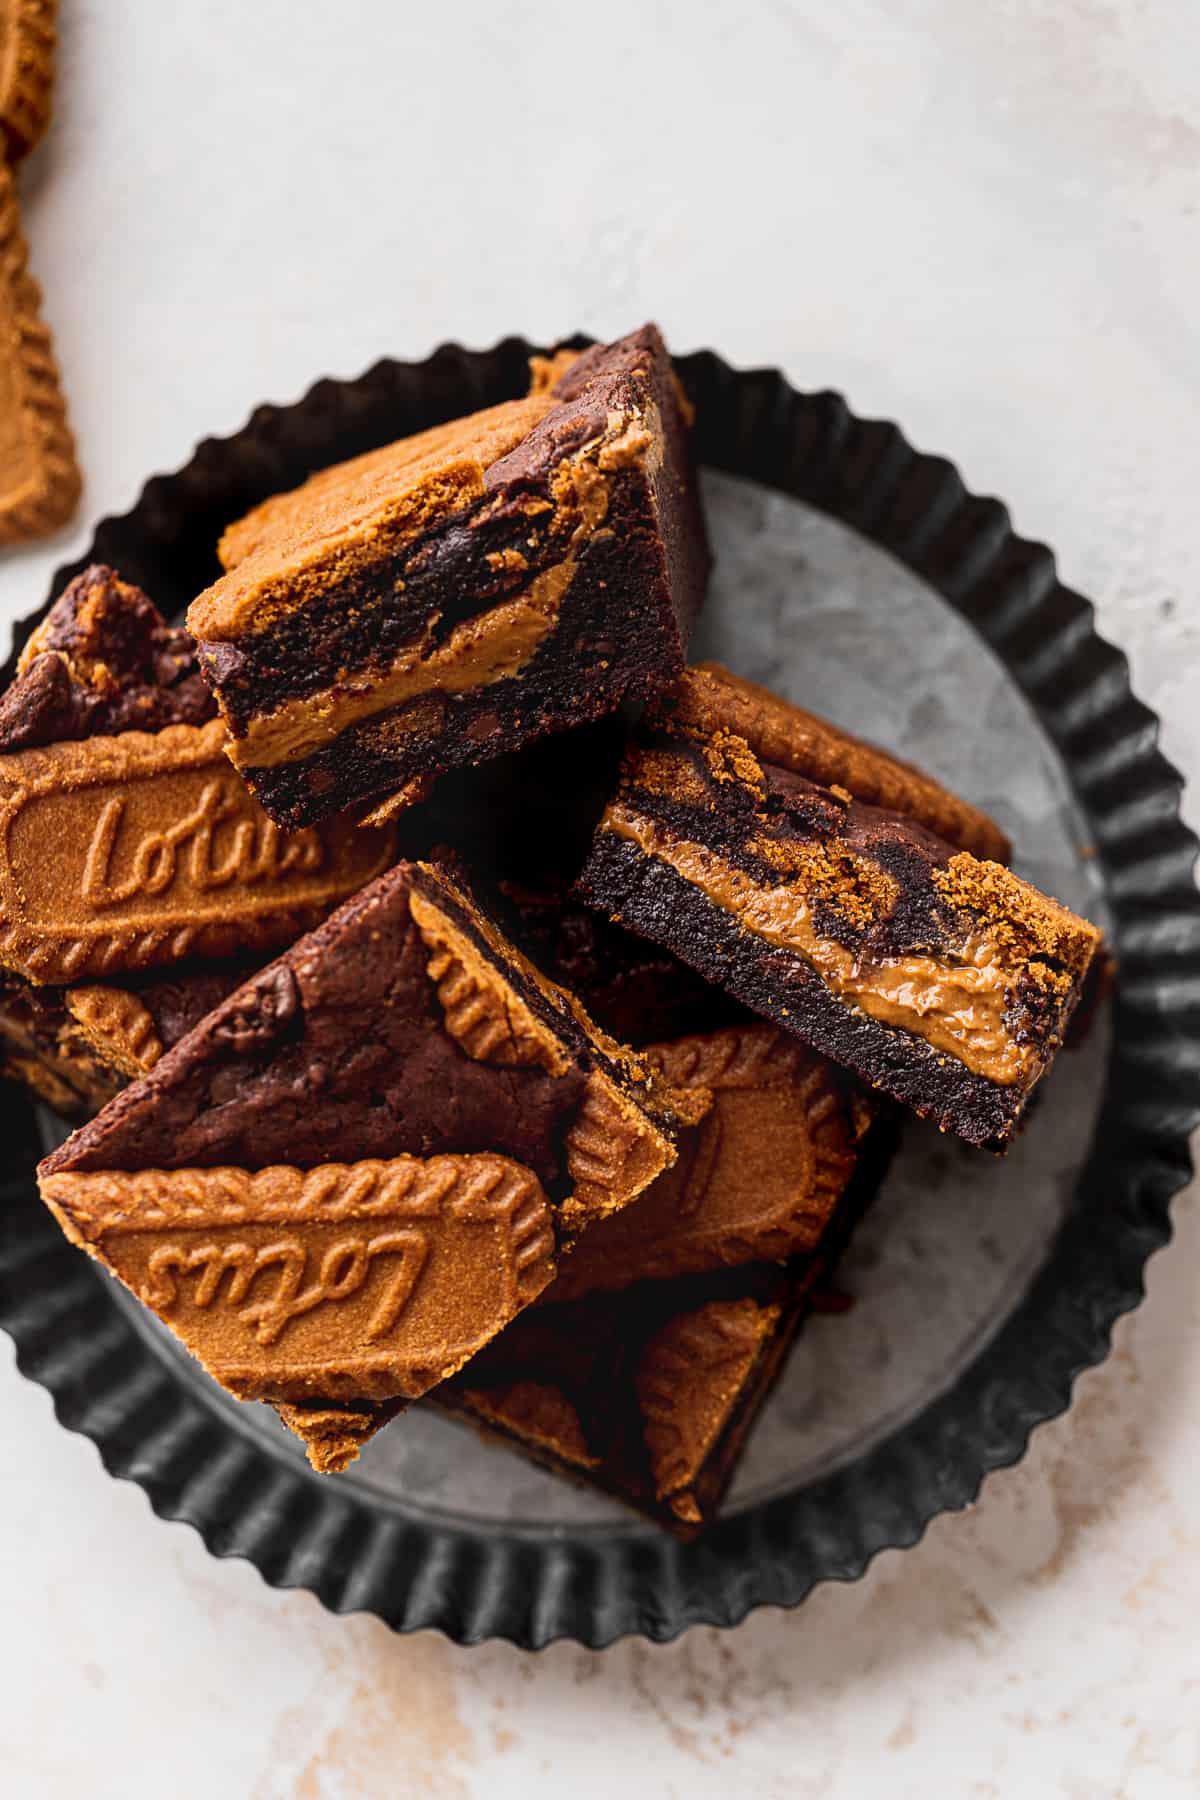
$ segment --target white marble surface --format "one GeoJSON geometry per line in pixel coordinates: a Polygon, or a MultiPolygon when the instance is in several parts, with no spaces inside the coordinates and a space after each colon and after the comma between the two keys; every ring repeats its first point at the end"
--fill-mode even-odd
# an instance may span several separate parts
{"type": "MultiPolygon", "coordinates": [[[[859,410],[898,417],[918,443],[954,455],[973,485],[1009,499],[1020,528],[1055,545],[1066,577],[1098,600],[1102,627],[1131,652],[1138,691],[1165,715],[1167,752],[1200,777],[1200,331],[1200,13],[1190,0],[778,0],[734,8],[612,0],[603,10],[472,0],[455,8],[212,0],[201,8],[68,0],[55,132],[21,177],[35,268],[46,286],[88,481],[83,513],[60,541],[0,561],[0,614],[26,611],[101,513],[126,508],[145,474],[182,462],[197,437],[234,428],[257,399],[293,397],[319,372],[352,374],[383,352],[420,356],[444,336],[480,345],[507,331],[614,333],[652,312],[679,349],[710,343],[741,363],[778,362],[801,384],[843,387],[859,410]]],[[[722,1796],[1190,1800],[1200,1788],[1200,1305],[1194,1273],[1200,1222],[1193,1194],[1176,1204],[1177,1243],[1151,1265],[1146,1305],[1117,1329],[1115,1353],[1016,1470],[992,1477],[972,1513],[938,1521],[916,1551],[882,1556],[858,1586],[821,1590],[797,1615],[761,1614],[731,1635],[698,1630],[670,1649],[459,1651],[434,1636],[397,1640],[372,1622],[331,1620],[308,1596],[271,1594],[247,1567],[210,1561],[188,1530],[154,1522],[140,1491],[108,1481],[91,1446],[57,1429],[46,1394],[22,1382],[0,1346],[4,1456],[0,1461],[0,1792],[13,1800],[430,1796],[722,1796]]]]}

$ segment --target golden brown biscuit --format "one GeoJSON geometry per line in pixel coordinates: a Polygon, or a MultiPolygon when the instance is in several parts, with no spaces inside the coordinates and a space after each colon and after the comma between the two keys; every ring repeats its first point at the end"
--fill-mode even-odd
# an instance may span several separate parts
{"type": "Polygon", "coordinates": [[[0,148],[13,163],[30,150],[43,134],[49,122],[57,35],[55,27],[56,0],[0,0],[0,148]]]}
{"type": "Polygon", "coordinates": [[[315,924],[341,900],[375,877],[392,860],[393,831],[362,831],[342,817],[295,834],[279,833],[238,780],[223,755],[224,728],[216,719],[203,726],[175,725],[153,734],[132,731],[0,756],[0,962],[33,982],[66,984],[179,962],[187,957],[221,958],[284,945],[315,924]]]}
{"type": "Polygon", "coordinates": [[[380,1159],[302,1170],[278,1165],[254,1172],[232,1168],[47,1175],[42,1193],[70,1240],[100,1260],[167,1324],[219,1382],[240,1399],[267,1399],[298,1407],[314,1399],[386,1400],[417,1396],[462,1365],[545,1287],[555,1268],[550,1205],[534,1173],[502,1155],[479,1154],[380,1159]]]}
{"type": "Polygon", "coordinates": [[[855,1169],[860,1141],[878,1111],[868,1095],[825,1059],[775,1027],[755,1021],[647,1047],[643,1055],[679,1099],[703,1095],[703,1115],[680,1134],[680,1156],[633,1205],[598,1223],[567,1258],[544,1300],[556,1304],[596,1291],[810,1252],[816,1248],[855,1169]]]}
{"type": "Polygon", "coordinates": [[[78,500],[81,484],[49,332],[40,317],[40,290],[27,270],[27,253],[12,174],[0,163],[0,544],[48,534],[68,520],[78,500]]]}

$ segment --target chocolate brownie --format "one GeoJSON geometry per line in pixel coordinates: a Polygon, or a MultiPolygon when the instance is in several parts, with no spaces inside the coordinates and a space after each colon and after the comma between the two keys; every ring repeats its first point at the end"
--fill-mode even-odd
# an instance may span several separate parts
{"type": "Polygon", "coordinates": [[[510,935],[545,973],[577,995],[597,1022],[616,1039],[640,1047],[750,1021],[753,1014],[665,949],[616,925],[575,899],[560,882],[528,885],[503,877],[487,893],[510,935]]]}
{"type": "Polygon", "coordinates": [[[231,734],[230,756],[270,815],[285,826],[303,825],[340,808],[393,794],[414,780],[496,756],[542,734],[610,713],[627,697],[641,698],[668,686],[683,667],[690,626],[701,601],[709,559],[690,456],[687,408],[657,330],[651,326],[541,371],[530,394],[326,470],[295,492],[271,499],[228,530],[220,548],[227,573],[193,603],[187,618],[231,734]]]}
{"type": "Polygon", "coordinates": [[[70,1237],[116,1272],[235,1395],[321,1411],[412,1399],[459,1367],[553,1280],[559,1251],[589,1224],[631,1201],[673,1160],[676,1117],[667,1093],[646,1063],[604,1036],[571,997],[540,976],[442,870],[401,862],[218,1006],[203,1022],[39,1167],[41,1190],[70,1237]]]}
{"type": "Polygon", "coordinates": [[[614,1495],[686,1539],[695,1535],[713,1518],[750,1430],[809,1307],[808,1281],[790,1270],[743,1271],[740,1292],[708,1292],[703,1285],[674,1282],[648,1283],[632,1291],[528,1311],[455,1378],[436,1391],[431,1403],[526,1453],[534,1462],[614,1495]]]}
{"type": "Polygon", "coordinates": [[[999,849],[1003,836],[981,815],[923,777],[766,694],[714,667],[688,671],[674,694],[650,710],[629,749],[578,885],[585,900],[668,949],[746,1004],[891,1096],[974,1144],[1002,1149],[1059,1046],[1099,939],[1097,930],[999,865],[959,846],[999,849]]]}
{"type": "Polygon", "coordinates": [[[201,725],[216,716],[216,704],[198,667],[195,643],[185,630],[169,626],[150,597],[104,565],[91,565],[69,584],[26,643],[18,663],[17,678],[0,699],[0,754],[134,730],[150,732],[175,724],[201,725]]]}
{"type": "Polygon", "coordinates": [[[74,987],[36,986],[8,970],[0,970],[0,1075],[22,1082],[63,1117],[73,1121],[91,1117],[130,1080],[145,1072],[251,973],[249,964],[237,962],[205,968],[179,969],[166,978],[133,978],[123,985],[85,984],[74,987]]]}

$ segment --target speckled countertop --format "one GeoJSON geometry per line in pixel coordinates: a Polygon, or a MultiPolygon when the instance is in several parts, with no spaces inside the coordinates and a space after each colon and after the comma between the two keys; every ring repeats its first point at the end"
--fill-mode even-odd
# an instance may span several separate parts
{"type": "MultiPolygon", "coordinates": [[[[1055,546],[1065,578],[1098,601],[1101,628],[1130,651],[1138,693],[1164,715],[1166,752],[1200,778],[1200,11],[1188,0],[793,0],[722,9],[613,0],[600,12],[499,0],[449,9],[214,0],[200,9],[65,0],[57,126],[21,177],[34,265],[46,288],[88,482],[81,518],[59,541],[0,560],[3,619],[28,611],[101,514],[129,506],[145,474],[181,463],[199,436],[234,429],[256,399],[294,397],[319,373],[353,374],[383,353],[420,356],[444,336],[482,345],[512,329],[546,339],[578,327],[609,336],[653,313],[678,349],[711,344],[737,363],[778,362],[800,385],[841,387],[861,412],[896,417],[918,444],[954,456],[974,488],[1006,497],[1020,529],[1055,546]]],[[[308,1596],[271,1594],[248,1567],[211,1561],[188,1530],[155,1522],[140,1491],[107,1479],[90,1444],[64,1433],[0,1344],[5,1456],[0,1463],[0,1696],[5,1800],[431,1797],[707,1796],[1193,1800],[1200,1788],[1200,1221],[1193,1192],[1176,1203],[1176,1244],[1151,1264],[1146,1305],[1119,1326],[1111,1361],[1082,1380],[1070,1415],[1038,1432],[1022,1466],[991,1478],[972,1513],[938,1521],[915,1551],[881,1556],[861,1584],[819,1591],[797,1615],[762,1613],[732,1634],[696,1630],[670,1649],[459,1651],[434,1636],[398,1640],[369,1620],[332,1620],[308,1596]]]]}

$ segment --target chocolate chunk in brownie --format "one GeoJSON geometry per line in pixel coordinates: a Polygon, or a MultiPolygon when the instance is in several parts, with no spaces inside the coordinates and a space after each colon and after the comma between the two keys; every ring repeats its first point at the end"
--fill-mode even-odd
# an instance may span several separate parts
{"type": "Polygon", "coordinates": [[[28,640],[19,660],[17,678],[0,700],[0,753],[136,730],[154,732],[173,724],[199,725],[216,716],[216,704],[198,668],[195,643],[186,630],[169,626],[149,596],[103,565],[91,565],[70,583],[28,640]]]}
{"type": "Polygon", "coordinates": [[[673,1159],[676,1118],[668,1096],[648,1065],[604,1036],[571,997],[541,977],[446,874],[427,865],[400,863],[216,1007],[202,1023],[40,1165],[41,1191],[71,1237],[114,1270],[237,1397],[274,1400],[290,1407],[371,1406],[420,1394],[465,1362],[553,1279],[559,1251],[587,1226],[634,1199],[673,1159]]]}
{"type": "Polygon", "coordinates": [[[797,713],[785,703],[715,668],[689,670],[673,695],[650,710],[625,758],[616,793],[605,811],[578,887],[585,900],[666,948],[743,1002],[878,1088],[972,1143],[1002,1149],[1061,1042],[1100,935],[1093,926],[964,845],[1000,849],[1004,838],[983,816],[903,765],[797,713]]]}
{"type": "Polygon", "coordinates": [[[208,967],[184,967],[163,978],[134,977],[120,985],[90,983],[73,987],[36,986],[11,971],[0,969],[0,1074],[21,1082],[64,1117],[75,1122],[93,1116],[130,1080],[151,1069],[160,1058],[251,973],[252,965],[240,961],[208,967]]]}
{"type": "Polygon", "coordinates": [[[651,326],[538,373],[530,394],[323,471],[293,493],[273,498],[230,528],[220,546],[226,574],[192,604],[188,620],[231,733],[231,756],[268,812],[282,825],[303,825],[334,810],[396,793],[415,779],[494,757],[540,735],[611,713],[623,700],[659,692],[679,674],[710,562],[690,457],[687,409],[658,332],[651,326]]]}

